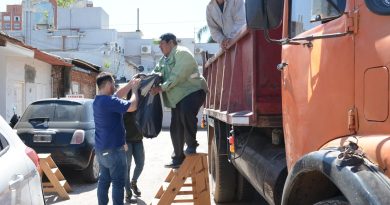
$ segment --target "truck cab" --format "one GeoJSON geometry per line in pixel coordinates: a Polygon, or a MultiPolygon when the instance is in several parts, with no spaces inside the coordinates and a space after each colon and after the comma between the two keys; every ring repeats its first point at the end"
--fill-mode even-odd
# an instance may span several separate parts
{"type": "MultiPolygon", "coordinates": [[[[216,174],[212,181],[217,185],[228,177],[221,179],[228,172],[237,179],[233,182],[240,186],[233,192],[238,199],[243,190],[243,178],[271,204],[390,204],[390,173],[388,169],[390,162],[389,76],[390,56],[389,50],[390,32],[390,3],[385,0],[259,0],[246,0],[247,21],[248,29],[254,32],[262,32],[265,43],[261,45],[259,40],[250,42],[262,48],[269,45],[280,46],[280,59],[276,62],[262,61],[255,65],[252,75],[271,68],[275,71],[279,70],[281,98],[280,102],[274,101],[274,105],[281,104],[281,127],[271,123],[253,123],[241,124],[236,121],[228,121],[219,116],[209,115],[209,138],[214,139],[220,146],[211,144],[211,167],[220,165],[221,155],[226,154],[228,163],[223,166],[224,174],[216,174]],[[281,28],[281,38],[274,34],[281,28]],[[219,158],[215,160],[216,153],[219,158]]],[[[245,92],[261,93],[257,86],[258,81],[253,81],[256,85],[245,87],[245,92]]],[[[236,63],[233,69],[243,69],[243,75],[249,75],[245,65],[236,63]]],[[[277,114],[273,113],[256,119],[273,119],[277,114]]],[[[268,100],[272,94],[261,95],[262,100],[268,100]]],[[[258,53],[253,57],[262,59],[258,53]]],[[[213,189],[215,193],[222,192],[218,189],[213,189]]],[[[211,93],[215,91],[211,83],[211,93]]],[[[206,77],[209,71],[206,64],[206,77]]],[[[206,104],[206,113],[209,108],[206,104]]],[[[252,101],[259,105],[258,101],[252,101]]]]}

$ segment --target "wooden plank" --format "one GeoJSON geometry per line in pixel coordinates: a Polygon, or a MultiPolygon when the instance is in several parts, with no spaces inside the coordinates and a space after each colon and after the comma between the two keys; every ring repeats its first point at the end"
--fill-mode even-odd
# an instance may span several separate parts
{"type": "Polygon", "coordinates": [[[61,173],[59,169],[57,168],[55,164],[55,168],[48,164],[52,162],[54,163],[53,161],[50,156],[51,155],[41,155],[40,158],[40,166],[43,172],[47,177],[50,181],[48,182],[43,183],[44,187],[43,188],[45,193],[49,193],[56,192],[61,198],[66,199],[70,199],[70,198],[67,192],[71,190],[69,184],[64,180],[59,181],[56,175],[56,173],[61,173]]]}
{"type": "Polygon", "coordinates": [[[207,159],[207,154],[200,153],[188,156],[187,156],[180,168],[176,170],[171,170],[162,186],[160,188],[156,195],[156,199],[152,201],[151,205],[152,204],[162,205],[166,205],[174,203],[193,203],[196,205],[210,205],[210,194],[209,189],[207,159]],[[187,196],[192,195],[192,199],[188,199],[183,196],[187,196]],[[176,196],[181,196],[177,200],[176,196]]]}
{"type": "Polygon", "coordinates": [[[156,195],[155,194],[155,198],[160,199],[164,192],[163,186],[161,186],[158,191],[156,195]]]}
{"type": "Polygon", "coordinates": [[[39,153],[38,155],[39,159],[46,159],[52,155],[49,153],[39,153]]]}
{"type": "Polygon", "coordinates": [[[198,197],[199,197],[197,202],[198,202],[199,205],[209,205],[211,204],[210,193],[208,173],[208,169],[207,156],[202,156],[202,160],[201,161],[202,165],[201,165],[203,170],[201,174],[200,172],[198,176],[202,181],[202,183],[200,186],[202,190],[199,190],[198,186],[197,185],[198,197]]]}
{"type": "Polygon", "coordinates": [[[171,182],[173,178],[175,175],[175,173],[173,169],[171,169],[168,175],[165,180],[165,182],[171,182]]]}
{"type": "Polygon", "coordinates": [[[177,199],[179,200],[174,200],[173,203],[190,203],[195,201],[192,199],[177,199]]]}
{"type": "Polygon", "coordinates": [[[50,167],[51,168],[58,168],[54,161],[51,157],[49,157],[45,159],[50,167]]]}
{"type": "Polygon", "coordinates": [[[171,182],[167,189],[161,197],[159,203],[157,204],[162,205],[171,204],[185,182],[190,172],[193,168],[197,161],[201,159],[198,155],[193,155],[186,157],[186,158],[183,163],[180,167],[177,174],[174,177],[171,182]]]}
{"type": "Polygon", "coordinates": [[[202,158],[200,155],[200,158],[196,164],[195,165],[193,170],[192,179],[195,183],[193,184],[194,196],[193,194],[194,201],[194,205],[202,205],[204,204],[199,204],[200,199],[199,198],[199,194],[202,184],[202,178],[200,178],[198,177],[199,173],[199,170],[202,170],[202,158]]]}
{"type": "Polygon", "coordinates": [[[65,180],[61,180],[60,183],[63,188],[68,192],[71,192],[72,190],[70,187],[69,183],[65,180]]]}

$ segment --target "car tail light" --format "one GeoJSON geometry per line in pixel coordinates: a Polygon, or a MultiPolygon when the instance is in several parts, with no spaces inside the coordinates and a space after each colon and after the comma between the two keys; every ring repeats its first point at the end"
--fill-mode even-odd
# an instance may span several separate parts
{"type": "Polygon", "coordinates": [[[85,131],[83,130],[75,130],[75,131],[71,140],[70,144],[80,144],[84,142],[85,135],[85,131]]]}
{"type": "Polygon", "coordinates": [[[25,152],[27,155],[32,161],[38,169],[40,168],[39,163],[39,158],[37,154],[32,148],[28,147],[26,147],[25,152]]]}

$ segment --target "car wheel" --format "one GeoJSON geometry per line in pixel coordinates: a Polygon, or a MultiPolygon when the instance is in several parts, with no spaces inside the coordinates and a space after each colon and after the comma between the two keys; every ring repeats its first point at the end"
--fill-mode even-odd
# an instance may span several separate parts
{"type": "Polygon", "coordinates": [[[85,179],[86,182],[89,182],[94,183],[98,181],[100,168],[99,169],[99,164],[97,158],[96,159],[95,154],[93,154],[92,157],[91,161],[90,159],[90,164],[88,166],[83,172],[85,179]]]}

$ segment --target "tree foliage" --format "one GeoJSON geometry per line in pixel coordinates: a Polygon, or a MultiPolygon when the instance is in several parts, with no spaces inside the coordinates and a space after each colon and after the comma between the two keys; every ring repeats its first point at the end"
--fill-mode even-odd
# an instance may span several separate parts
{"type": "Polygon", "coordinates": [[[70,5],[76,1],[77,0],[58,0],[57,3],[59,7],[66,8],[70,6],[70,5]]]}
{"type": "MultiPolygon", "coordinates": [[[[203,34],[209,32],[209,27],[206,25],[204,26],[198,30],[197,34],[197,38],[200,43],[202,40],[202,38],[203,34]]],[[[216,42],[212,39],[211,34],[208,38],[207,43],[214,43],[216,42]]]]}

